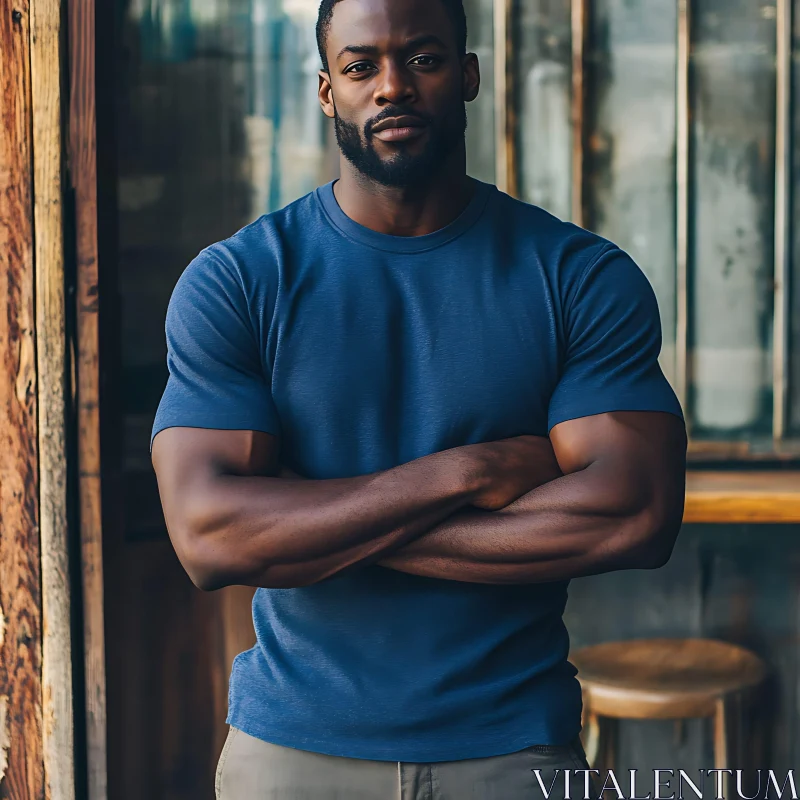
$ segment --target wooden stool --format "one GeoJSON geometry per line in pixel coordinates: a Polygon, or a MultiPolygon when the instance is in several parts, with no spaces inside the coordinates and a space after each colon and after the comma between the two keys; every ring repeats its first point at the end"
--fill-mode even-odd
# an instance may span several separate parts
{"type": "MultiPolygon", "coordinates": [[[[613,769],[617,746],[617,720],[622,719],[677,719],[711,717],[714,721],[714,766],[718,769],[741,769],[741,764],[731,764],[730,759],[743,745],[741,717],[745,710],[754,711],[754,700],[767,672],[766,664],[749,650],[725,642],[703,639],[664,638],[613,642],[584,648],[570,654],[570,662],[577,668],[583,694],[583,743],[590,766],[603,770],[613,769]]],[[[748,736],[748,750],[764,746],[759,738],[761,726],[748,736]]]]}

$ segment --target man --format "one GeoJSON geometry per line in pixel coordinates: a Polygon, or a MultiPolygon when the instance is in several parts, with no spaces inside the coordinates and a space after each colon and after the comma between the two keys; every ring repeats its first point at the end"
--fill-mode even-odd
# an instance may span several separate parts
{"type": "MultiPolygon", "coordinates": [[[[207,591],[236,583],[258,587],[252,608],[258,643],[235,659],[228,698],[230,731],[217,771],[217,794],[224,800],[271,798],[527,799],[553,784],[551,797],[564,796],[563,774],[587,767],[579,739],[581,698],[562,618],[570,578],[621,569],[661,567],[669,558],[682,518],[686,439],[679,405],[659,369],[660,327],[654,294],[639,268],[615,245],[466,176],[464,105],[479,93],[476,55],[466,53],[466,24],[460,0],[326,0],[319,11],[320,104],[336,126],[342,177],[201,252],[178,280],[167,315],[169,379],[153,428],[152,452],[171,540],[192,581],[207,591]]],[[[579,776],[571,797],[584,796],[584,778],[579,776]]]]}

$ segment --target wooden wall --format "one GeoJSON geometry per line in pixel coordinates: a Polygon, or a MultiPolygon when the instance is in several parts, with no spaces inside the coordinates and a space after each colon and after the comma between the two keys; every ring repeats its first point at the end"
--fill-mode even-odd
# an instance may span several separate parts
{"type": "Polygon", "coordinates": [[[34,0],[12,3],[1,0],[0,7],[0,286],[4,311],[0,318],[0,653],[0,798],[71,800],[75,797],[70,537],[68,492],[67,434],[72,406],[68,378],[64,228],[62,69],[64,65],[61,0],[34,0]]]}
{"type": "Polygon", "coordinates": [[[0,0],[0,203],[0,294],[4,310],[0,317],[0,429],[3,438],[0,448],[0,797],[39,798],[45,792],[42,742],[41,645],[41,612],[38,484],[37,479],[36,371],[35,352],[32,152],[31,147],[30,19],[28,3],[0,0]]]}
{"type": "Polygon", "coordinates": [[[106,608],[109,742],[109,799],[118,800],[151,797],[163,800],[212,800],[216,762],[226,734],[227,683],[233,656],[255,643],[250,614],[251,590],[238,586],[210,594],[201,592],[192,585],[167,541],[157,540],[129,544],[106,540],[106,578],[108,587],[106,608]]]}

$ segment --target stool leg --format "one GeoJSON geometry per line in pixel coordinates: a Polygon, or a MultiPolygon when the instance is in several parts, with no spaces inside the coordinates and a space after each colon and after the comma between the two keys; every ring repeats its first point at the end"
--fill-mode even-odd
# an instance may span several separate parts
{"type": "Polygon", "coordinates": [[[748,699],[747,710],[748,714],[747,719],[750,726],[748,738],[750,755],[749,762],[746,766],[751,771],[767,768],[766,735],[766,720],[758,703],[760,696],[758,689],[750,693],[748,699]]]}
{"type": "Polygon", "coordinates": [[[600,752],[600,719],[597,714],[590,712],[585,712],[584,717],[582,736],[584,749],[589,767],[594,768],[600,752]]]}
{"type": "Polygon", "coordinates": [[[616,759],[618,746],[619,720],[612,718],[602,718],[600,728],[600,738],[602,747],[599,758],[599,768],[602,776],[608,771],[616,769],[616,759]]]}
{"type": "MultiPolygon", "coordinates": [[[[743,699],[740,694],[736,693],[719,698],[716,703],[716,709],[714,717],[714,763],[716,769],[725,769],[736,770],[748,766],[742,763],[745,758],[743,750],[742,721],[742,703],[743,699]]],[[[723,797],[733,796],[728,792],[732,782],[732,775],[723,775],[723,797]]]]}
{"type": "Polygon", "coordinates": [[[714,718],[714,765],[716,769],[721,769],[730,768],[730,763],[729,740],[727,728],[728,723],[729,709],[725,698],[723,697],[716,700],[716,708],[714,718]]]}
{"type": "Polygon", "coordinates": [[[590,711],[586,715],[586,723],[584,728],[583,743],[586,756],[590,768],[599,770],[601,777],[609,770],[614,770],[616,763],[617,742],[618,736],[618,719],[602,717],[590,711]]]}
{"type": "MultiPolygon", "coordinates": [[[[724,696],[716,701],[716,708],[714,718],[714,765],[716,769],[724,769],[729,768],[729,756],[727,732],[727,710],[724,696]]],[[[721,797],[728,797],[728,787],[729,783],[725,779],[729,776],[721,775],[722,783],[722,788],[721,797]]]]}

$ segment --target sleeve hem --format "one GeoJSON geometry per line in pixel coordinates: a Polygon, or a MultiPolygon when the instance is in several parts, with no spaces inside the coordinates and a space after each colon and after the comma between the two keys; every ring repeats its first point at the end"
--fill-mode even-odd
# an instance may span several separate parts
{"type": "Polygon", "coordinates": [[[662,404],[658,405],[632,402],[630,403],[616,403],[603,406],[582,407],[578,406],[572,409],[563,411],[548,420],[548,434],[557,425],[567,421],[609,413],[630,411],[635,412],[669,413],[684,422],[684,416],[680,407],[666,407],[662,404]]]}
{"type": "Polygon", "coordinates": [[[231,431],[244,430],[261,432],[280,437],[280,433],[279,426],[273,426],[261,423],[255,424],[234,424],[217,421],[211,423],[175,421],[177,422],[167,423],[154,428],[150,437],[150,453],[152,454],[153,443],[156,436],[161,432],[169,428],[182,427],[198,429],[231,431]]]}

